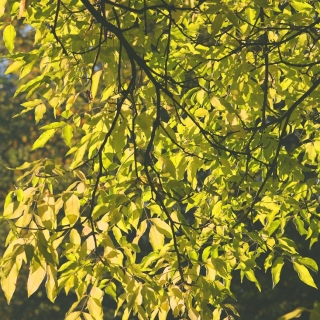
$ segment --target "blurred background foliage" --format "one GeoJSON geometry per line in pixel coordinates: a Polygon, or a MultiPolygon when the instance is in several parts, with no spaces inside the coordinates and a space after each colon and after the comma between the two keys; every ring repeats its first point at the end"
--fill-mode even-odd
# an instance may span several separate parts
{"type": "MultiPolygon", "coordinates": [[[[53,121],[53,111],[48,109],[42,120],[36,125],[33,113],[25,113],[13,119],[14,115],[22,111],[21,105],[24,101],[24,94],[13,98],[18,77],[11,75],[4,75],[5,71],[10,62],[4,58],[0,62],[0,193],[0,204],[3,208],[4,198],[9,191],[14,189],[14,182],[21,172],[7,169],[16,167],[27,161],[31,161],[44,157],[51,158],[62,165],[67,164],[68,159],[63,157],[67,150],[61,138],[57,136],[52,140],[56,147],[51,149],[49,144],[42,148],[30,153],[31,147],[37,136],[40,127],[53,121]],[[56,150],[61,151],[57,155],[56,150]]],[[[255,272],[263,290],[260,294],[254,284],[244,279],[242,284],[239,277],[234,279],[232,287],[234,292],[238,292],[236,306],[237,310],[240,314],[240,319],[253,320],[272,320],[301,306],[311,309],[314,302],[319,295],[318,291],[302,283],[297,276],[290,263],[286,263],[279,284],[272,290],[272,284],[270,270],[266,273],[262,270],[255,272]]],[[[42,319],[51,320],[63,319],[66,312],[74,300],[71,292],[68,297],[60,293],[54,305],[47,299],[44,286],[28,299],[26,285],[28,270],[25,266],[18,282],[17,289],[10,305],[7,305],[3,292],[0,290],[0,319],[7,320],[38,320],[42,319]]],[[[299,251],[304,256],[311,257],[320,265],[320,243],[315,243],[310,251],[308,244],[298,233],[293,222],[288,237],[292,239],[297,243],[299,251]]],[[[16,39],[17,51],[26,52],[31,50],[32,46],[33,30],[22,25],[16,39]]],[[[120,316],[114,317],[115,302],[111,298],[104,301],[104,307],[105,319],[120,319],[120,316]]],[[[8,230],[3,223],[0,229],[0,254],[3,255],[5,239],[8,230]]],[[[36,66],[31,73],[22,80],[28,82],[37,72],[36,66]]],[[[0,57],[7,53],[2,42],[0,43],[0,57]]],[[[299,319],[304,320],[309,319],[309,313],[303,313],[299,319]]],[[[316,283],[320,284],[320,278],[318,274],[314,278],[316,283]]],[[[257,259],[262,261],[266,258],[261,256],[257,259]]],[[[0,31],[0,40],[2,35],[0,31]]]]}

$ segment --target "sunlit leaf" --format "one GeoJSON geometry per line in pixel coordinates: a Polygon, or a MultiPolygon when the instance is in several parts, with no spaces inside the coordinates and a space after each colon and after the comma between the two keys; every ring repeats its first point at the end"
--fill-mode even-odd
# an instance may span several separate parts
{"type": "MultiPolygon", "coordinates": [[[[292,263],[301,281],[313,287],[317,286],[309,271],[318,272],[317,253],[309,252],[313,259],[299,254],[309,245],[312,251],[319,237],[319,108],[319,3],[315,1],[207,1],[185,0],[163,1],[90,1],[12,2],[8,7],[5,0],[0,3],[5,56],[2,60],[2,77],[0,97],[2,102],[1,157],[4,166],[12,168],[8,176],[2,173],[1,192],[9,188],[0,221],[4,223],[5,247],[0,263],[2,288],[9,302],[15,289],[19,272],[29,269],[27,284],[28,295],[40,293],[44,284],[48,299],[53,303],[59,294],[65,295],[69,309],[65,319],[108,319],[112,307],[122,319],[215,319],[237,317],[238,298],[244,294],[259,318],[272,318],[275,313],[267,304],[257,310],[255,303],[262,286],[266,287],[270,267],[273,287],[283,281],[283,265],[292,263]],[[14,94],[14,104],[7,98],[14,94]]],[[[316,302],[308,315],[315,320],[319,311],[316,302]]],[[[297,309],[282,319],[297,316],[305,309],[297,309]]],[[[287,290],[284,302],[292,300],[291,291],[287,290]]],[[[292,274],[287,273],[285,281],[290,282],[292,274]]],[[[276,293],[267,290],[268,299],[276,293]]],[[[299,296],[293,299],[298,306],[299,296]]]]}
{"type": "Polygon", "coordinates": [[[46,111],[46,106],[44,104],[40,104],[36,106],[35,111],[35,117],[36,123],[40,121],[43,117],[43,116],[46,111]]]}
{"type": "Polygon", "coordinates": [[[10,24],[8,24],[5,28],[3,32],[3,38],[5,45],[10,53],[13,53],[14,48],[14,44],[16,35],[16,32],[14,26],[10,24]]]}
{"type": "Polygon", "coordinates": [[[67,216],[68,220],[71,225],[75,224],[79,217],[80,213],[80,202],[77,196],[73,194],[71,195],[70,195],[64,203],[64,207],[66,216],[67,216]]]}
{"type": "Polygon", "coordinates": [[[72,140],[73,136],[73,130],[72,126],[67,124],[67,125],[64,126],[62,130],[62,135],[64,140],[66,144],[66,145],[70,147],[71,145],[72,140]]]}
{"type": "Polygon", "coordinates": [[[308,13],[313,9],[312,5],[309,4],[303,1],[291,1],[290,3],[294,8],[295,9],[298,11],[304,12],[308,12],[308,13]]]}
{"type": "Polygon", "coordinates": [[[42,282],[46,274],[46,270],[35,260],[34,260],[31,267],[29,274],[27,285],[28,297],[30,297],[38,288],[42,282]]]}
{"type": "Polygon", "coordinates": [[[307,268],[303,265],[295,261],[293,261],[293,266],[299,277],[301,281],[312,287],[317,288],[317,287],[314,281],[307,268]]]}
{"type": "Polygon", "coordinates": [[[283,257],[278,257],[274,262],[271,269],[272,277],[273,287],[275,287],[278,282],[279,282],[280,278],[281,271],[284,264],[284,260],[283,257]]]}
{"type": "Polygon", "coordinates": [[[32,151],[33,150],[44,147],[46,143],[47,143],[49,139],[53,137],[56,131],[56,129],[50,129],[42,133],[39,137],[34,143],[32,147],[32,151]]]}
{"type": "Polygon", "coordinates": [[[11,299],[16,288],[18,273],[18,269],[17,271],[16,265],[13,265],[12,269],[6,277],[2,276],[1,279],[1,284],[2,290],[3,290],[8,304],[10,303],[11,299]]]}
{"type": "Polygon", "coordinates": [[[149,234],[150,240],[150,242],[154,250],[158,250],[161,249],[164,243],[164,235],[158,231],[156,227],[155,226],[151,226],[149,234]]]}
{"type": "Polygon", "coordinates": [[[98,88],[101,75],[103,70],[98,70],[100,71],[95,72],[93,76],[92,77],[92,81],[91,90],[92,98],[94,99],[97,93],[98,88]]]}

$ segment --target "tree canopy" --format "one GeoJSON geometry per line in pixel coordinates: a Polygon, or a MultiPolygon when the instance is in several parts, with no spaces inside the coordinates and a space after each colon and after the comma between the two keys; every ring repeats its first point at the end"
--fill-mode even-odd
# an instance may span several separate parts
{"type": "Polygon", "coordinates": [[[17,278],[23,262],[30,267],[27,285],[28,297],[36,291],[44,279],[48,298],[53,302],[62,290],[75,293],[75,300],[65,319],[103,319],[102,303],[106,294],[117,302],[116,313],[127,319],[134,315],[141,319],[165,319],[169,317],[195,319],[219,319],[238,315],[234,302],[238,293],[231,289],[235,274],[251,282],[260,290],[261,286],[256,274],[259,269],[270,270],[273,288],[280,281],[282,268],[289,265],[304,284],[317,288],[312,272],[319,271],[316,261],[300,252],[296,241],[307,241],[310,249],[319,238],[319,213],[318,154],[320,150],[319,117],[319,71],[320,5],[317,1],[163,0],[110,1],[66,0],[32,2],[5,0],[0,3],[4,44],[9,52],[6,58],[12,61],[5,73],[18,73],[22,81],[15,94],[24,99],[21,114],[33,111],[36,122],[41,124],[47,111],[53,113],[54,120],[44,124],[30,151],[46,147],[61,155],[64,149],[54,140],[59,134],[68,148],[63,164],[48,156],[24,163],[15,169],[23,172],[16,182],[16,189],[7,195],[1,220],[11,227],[6,242],[7,248],[1,260],[1,286],[9,303],[14,292],[17,278]],[[15,50],[17,21],[25,23],[27,32],[34,33],[34,47],[28,52],[15,50]],[[36,67],[38,74],[22,82],[36,67]],[[297,229],[298,237],[292,237],[292,228],[297,229]]]}

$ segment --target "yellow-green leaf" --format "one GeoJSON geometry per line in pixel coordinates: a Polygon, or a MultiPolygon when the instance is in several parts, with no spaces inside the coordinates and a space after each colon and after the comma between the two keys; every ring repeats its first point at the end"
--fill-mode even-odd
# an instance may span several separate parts
{"type": "Polygon", "coordinates": [[[10,24],[6,26],[3,33],[3,39],[6,47],[10,53],[13,53],[14,47],[14,43],[16,35],[16,32],[14,27],[10,24]]]}
{"type": "Polygon", "coordinates": [[[300,279],[302,281],[308,285],[317,289],[317,287],[314,281],[307,268],[299,263],[295,261],[293,262],[293,266],[296,272],[297,272],[300,279]]]}
{"type": "Polygon", "coordinates": [[[211,34],[214,36],[220,31],[222,24],[224,21],[225,17],[223,13],[221,12],[216,15],[212,24],[211,30],[211,34]]]}
{"type": "Polygon", "coordinates": [[[164,235],[158,231],[156,227],[153,224],[150,229],[149,236],[150,242],[152,246],[154,251],[161,249],[164,243],[164,235]]]}
{"type": "Polygon", "coordinates": [[[228,11],[227,9],[225,13],[226,15],[226,16],[231,23],[236,27],[239,28],[239,25],[238,18],[232,11],[228,9],[228,11]]]}
{"type": "Polygon", "coordinates": [[[153,218],[151,219],[150,219],[153,223],[157,230],[162,234],[169,238],[172,238],[172,235],[170,226],[164,221],[159,218],[153,218]]]}
{"type": "Polygon", "coordinates": [[[112,281],[104,290],[106,294],[110,295],[116,302],[117,298],[116,300],[117,295],[116,290],[116,286],[112,281]]]}
{"type": "Polygon", "coordinates": [[[111,85],[104,90],[102,94],[101,101],[104,101],[110,98],[113,94],[115,89],[115,85],[113,84],[111,85]]]}
{"type": "Polygon", "coordinates": [[[195,112],[195,116],[198,117],[203,117],[207,116],[209,112],[208,111],[207,109],[203,108],[198,108],[195,112]]]}
{"type": "Polygon", "coordinates": [[[226,262],[219,258],[213,258],[212,256],[211,260],[213,267],[216,270],[217,274],[221,277],[226,278],[228,277],[228,275],[226,267],[226,262]]]}
{"type": "MultiPolygon", "coordinates": [[[[75,154],[74,159],[71,165],[70,164],[70,169],[73,169],[79,165],[83,159],[84,156],[87,150],[88,142],[90,141],[86,141],[85,143],[78,148],[75,150],[77,150],[75,154]]],[[[76,148],[75,146],[74,148],[76,148]]]]}
{"type": "Polygon", "coordinates": [[[318,272],[318,266],[317,264],[313,259],[309,258],[297,258],[296,261],[312,270],[312,271],[317,272],[318,272]]]}
{"type": "Polygon", "coordinates": [[[102,70],[100,70],[96,72],[92,77],[92,82],[91,89],[92,99],[94,99],[97,93],[98,88],[101,75],[102,74],[102,70]]]}
{"type": "Polygon", "coordinates": [[[45,130],[56,129],[61,127],[67,124],[63,121],[60,122],[54,122],[50,124],[44,126],[39,129],[41,130],[45,130]]]}
{"type": "Polygon", "coordinates": [[[69,238],[70,236],[70,242],[75,245],[78,245],[78,247],[81,243],[81,238],[77,230],[76,229],[72,229],[70,232],[69,238]]]}
{"type": "Polygon", "coordinates": [[[38,105],[37,105],[35,109],[35,118],[37,124],[41,119],[42,119],[44,114],[46,111],[46,106],[42,103],[38,105]]]}
{"type": "Polygon", "coordinates": [[[281,271],[284,264],[284,261],[282,257],[278,257],[273,264],[271,271],[272,275],[273,288],[274,287],[275,287],[278,282],[279,282],[280,278],[281,271]]]}
{"type": "Polygon", "coordinates": [[[75,224],[78,219],[80,215],[80,202],[77,196],[73,194],[65,201],[64,205],[65,213],[71,225],[75,224]]]}
{"type": "Polygon", "coordinates": [[[298,308],[297,308],[293,311],[282,316],[277,319],[278,320],[289,320],[291,319],[300,317],[300,315],[305,311],[309,311],[306,308],[300,307],[298,308]]]}
{"type": "Polygon", "coordinates": [[[42,148],[46,143],[49,139],[53,137],[57,129],[51,129],[42,133],[39,137],[34,143],[32,147],[32,150],[39,149],[37,148],[42,148]]]}
{"type": "Polygon", "coordinates": [[[73,136],[73,129],[71,125],[68,124],[64,126],[62,130],[62,136],[65,142],[68,147],[71,147],[71,143],[73,136]]]}
{"type": "Polygon", "coordinates": [[[313,6],[303,1],[291,1],[290,3],[296,11],[310,13],[313,11],[313,6]]]}
{"type": "MultiPolygon", "coordinates": [[[[19,61],[14,61],[7,69],[5,72],[5,74],[8,74],[16,71],[20,69],[25,63],[25,61],[21,60],[17,60],[19,61]]],[[[0,1],[1,3],[1,0],[0,1]]]]}

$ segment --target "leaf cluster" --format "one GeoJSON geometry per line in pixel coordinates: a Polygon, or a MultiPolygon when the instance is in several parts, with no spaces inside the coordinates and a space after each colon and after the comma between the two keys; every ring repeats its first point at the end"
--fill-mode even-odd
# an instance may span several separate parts
{"type": "Polygon", "coordinates": [[[316,261],[300,254],[296,242],[287,235],[288,225],[293,222],[302,238],[312,245],[319,239],[319,218],[318,153],[320,148],[319,121],[319,5],[313,1],[183,1],[88,1],[59,1],[52,3],[36,2],[18,13],[18,2],[8,1],[10,22],[4,25],[4,41],[13,62],[5,73],[19,72],[22,79],[39,64],[40,74],[18,88],[15,95],[25,92],[28,99],[22,112],[34,110],[36,121],[41,121],[45,108],[51,108],[57,119],[44,127],[31,149],[36,150],[47,145],[56,134],[60,133],[73,158],[67,168],[47,159],[27,162],[16,169],[24,170],[19,188],[7,196],[2,219],[11,225],[2,262],[1,284],[9,302],[13,294],[17,277],[23,262],[29,265],[28,295],[35,292],[45,277],[48,298],[53,302],[61,290],[76,292],[77,300],[71,307],[65,319],[103,319],[102,302],[105,294],[117,300],[116,314],[123,306],[123,319],[129,319],[132,313],[143,319],[165,319],[170,312],[173,316],[194,319],[216,319],[238,313],[226,299],[235,297],[231,285],[234,274],[238,273],[261,289],[256,273],[257,268],[271,269],[273,287],[279,282],[283,265],[290,264],[301,281],[312,287],[318,287],[310,272],[318,272],[316,261]],[[35,30],[34,49],[27,53],[14,52],[15,31],[12,22],[18,15],[35,30]],[[58,186],[67,179],[73,181],[61,191],[58,186]],[[258,257],[266,257],[262,266],[257,263],[258,257]]]}

